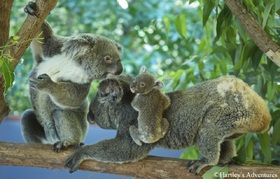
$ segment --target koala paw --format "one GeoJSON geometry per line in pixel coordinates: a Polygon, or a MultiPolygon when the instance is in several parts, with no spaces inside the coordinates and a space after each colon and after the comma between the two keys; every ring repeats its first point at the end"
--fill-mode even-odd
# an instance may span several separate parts
{"type": "Polygon", "coordinates": [[[30,1],[29,3],[28,1],[28,3],[24,9],[24,12],[32,16],[34,16],[38,17],[37,12],[37,6],[35,2],[30,1]]]}
{"type": "Polygon", "coordinates": [[[30,85],[30,87],[34,89],[41,90],[48,88],[46,87],[50,87],[53,85],[49,83],[53,83],[53,82],[50,77],[46,74],[41,74],[43,75],[39,75],[36,79],[35,77],[31,77],[29,81],[30,85]]]}
{"type": "Polygon", "coordinates": [[[77,149],[84,145],[84,143],[73,143],[69,141],[59,141],[54,144],[53,145],[52,150],[56,152],[58,152],[64,149],[65,149],[70,146],[73,146],[77,149]]]}
{"type": "Polygon", "coordinates": [[[187,165],[188,169],[189,167],[189,172],[196,173],[194,174],[199,174],[199,173],[201,170],[202,169],[207,166],[209,165],[206,160],[206,159],[203,158],[199,160],[190,161],[187,165]]]}
{"type": "Polygon", "coordinates": [[[130,135],[133,140],[138,146],[142,146],[142,142],[139,136],[140,136],[140,134],[137,128],[133,125],[132,126],[131,125],[129,129],[130,135]]]}
{"type": "Polygon", "coordinates": [[[61,150],[65,149],[66,148],[72,144],[68,141],[59,141],[55,143],[55,145],[54,143],[52,149],[54,150],[52,151],[59,152],[61,150]]]}
{"type": "Polygon", "coordinates": [[[84,161],[83,156],[79,151],[74,152],[70,157],[68,157],[64,164],[64,166],[69,168],[69,172],[72,173],[78,170],[80,164],[84,161]]]}

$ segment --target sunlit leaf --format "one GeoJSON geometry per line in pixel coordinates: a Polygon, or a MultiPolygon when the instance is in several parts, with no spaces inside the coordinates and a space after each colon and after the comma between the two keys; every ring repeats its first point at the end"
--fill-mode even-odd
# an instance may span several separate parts
{"type": "Polygon", "coordinates": [[[186,18],[184,14],[180,14],[179,17],[178,15],[175,21],[176,31],[177,29],[177,31],[180,35],[181,36],[185,38],[187,38],[186,23],[186,18]]]}
{"type": "Polygon", "coordinates": [[[13,85],[12,84],[14,80],[14,68],[11,62],[7,60],[3,60],[3,64],[0,69],[0,71],[2,74],[5,82],[4,85],[4,90],[5,88],[4,92],[6,92],[9,87],[13,85]]]}
{"type": "Polygon", "coordinates": [[[195,147],[197,146],[190,146],[192,147],[188,147],[181,155],[180,158],[185,159],[191,160],[195,160],[199,159],[200,155],[201,156],[197,148],[195,147]]]}
{"type": "Polygon", "coordinates": [[[16,41],[18,41],[20,38],[20,36],[13,36],[12,39],[16,41]]]}
{"type": "Polygon", "coordinates": [[[168,35],[170,31],[170,23],[167,17],[165,17],[164,16],[163,21],[166,27],[166,39],[168,39],[168,35]]]}

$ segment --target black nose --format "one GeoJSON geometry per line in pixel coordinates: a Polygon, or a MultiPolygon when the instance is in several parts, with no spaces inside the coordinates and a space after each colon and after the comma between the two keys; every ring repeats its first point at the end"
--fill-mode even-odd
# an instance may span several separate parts
{"type": "Polygon", "coordinates": [[[87,116],[87,119],[90,124],[94,124],[95,122],[95,116],[90,110],[87,116]]]}

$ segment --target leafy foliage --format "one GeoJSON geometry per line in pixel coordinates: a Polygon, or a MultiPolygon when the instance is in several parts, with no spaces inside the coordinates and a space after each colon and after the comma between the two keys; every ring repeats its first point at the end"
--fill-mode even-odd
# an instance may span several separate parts
{"type": "MultiPolygon", "coordinates": [[[[266,57],[257,47],[225,4],[219,0],[164,0],[134,1],[128,0],[128,8],[123,10],[117,1],[68,0],[60,0],[58,5],[49,15],[48,20],[57,34],[66,35],[81,33],[95,33],[104,35],[117,41],[124,46],[124,50],[122,62],[126,73],[138,74],[139,66],[144,65],[150,68],[149,70],[156,74],[166,82],[166,91],[185,89],[195,84],[224,75],[235,75],[253,87],[256,92],[266,100],[271,112],[272,117],[271,128],[269,132],[261,135],[248,134],[236,142],[239,156],[233,160],[240,163],[252,163],[256,160],[266,163],[280,164],[280,118],[279,94],[280,90],[278,82],[280,78],[279,68],[266,57]]],[[[280,45],[280,0],[242,0],[243,4],[268,34],[276,43],[280,45]]],[[[32,63],[31,55],[28,50],[23,57],[22,63],[17,67],[14,85],[9,91],[6,97],[14,114],[29,108],[27,79],[32,63]],[[20,107],[18,101],[21,101],[20,107]]],[[[16,1],[13,8],[11,23],[13,33],[18,27],[19,22],[24,20],[19,18],[24,16],[20,10],[25,6],[25,2],[16,1]]],[[[185,158],[191,156],[196,159],[199,155],[189,148],[183,156],[185,158]]]]}

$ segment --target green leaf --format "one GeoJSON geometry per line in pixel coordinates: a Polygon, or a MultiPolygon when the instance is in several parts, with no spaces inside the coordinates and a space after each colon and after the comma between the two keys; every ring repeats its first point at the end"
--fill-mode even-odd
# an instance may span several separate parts
{"type": "Polygon", "coordinates": [[[4,62],[4,60],[0,55],[0,68],[1,68],[4,62]]]}
{"type": "Polygon", "coordinates": [[[20,38],[20,36],[13,36],[12,39],[16,41],[18,41],[20,38]]]}
{"type": "Polygon", "coordinates": [[[248,160],[252,160],[253,159],[254,149],[255,144],[254,143],[252,138],[248,143],[248,144],[246,148],[246,159],[248,160]]]}
{"type": "Polygon", "coordinates": [[[262,28],[264,28],[266,26],[268,17],[272,8],[273,4],[274,3],[270,2],[266,5],[264,12],[264,15],[262,24],[262,28]]]}
{"type": "Polygon", "coordinates": [[[0,68],[0,72],[2,73],[5,83],[4,81],[4,92],[6,92],[9,87],[13,85],[12,84],[14,80],[14,68],[11,62],[7,60],[3,60],[3,64],[0,68]]]}
{"type": "Polygon", "coordinates": [[[242,138],[238,140],[237,151],[237,156],[233,158],[234,161],[241,164],[246,162],[246,149],[244,143],[244,138],[242,138]]]}
{"type": "Polygon", "coordinates": [[[196,1],[197,0],[189,0],[189,4],[190,4],[196,1]]]}
{"type": "Polygon", "coordinates": [[[270,135],[269,137],[268,133],[263,133],[265,134],[258,134],[259,138],[260,145],[261,147],[261,151],[264,156],[264,162],[269,163],[271,163],[271,157],[270,142],[270,135]]]}
{"type": "Polygon", "coordinates": [[[178,15],[175,21],[176,31],[177,29],[177,31],[180,35],[181,36],[185,38],[187,38],[186,23],[186,18],[184,14],[180,14],[179,17],[178,15]]]}
{"type": "Polygon", "coordinates": [[[275,145],[279,142],[280,142],[280,120],[279,118],[275,124],[274,123],[273,129],[272,140],[272,144],[275,145]]]}
{"type": "Polygon", "coordinates": [[[278,0],[276,0],[274,1],[275,5],[275,12],[277,12],[280,8],[280,1],[278,0]]]}
{"type": "Polygon", "coordinates": [[[252,51],[253,47],[254,49],[255,43],[251,40],[250,40],[246,42],[243,48],[241,53],[240,58],[237,62],[233,68],[233,70],[237,70],[241,69],[241,68],[245,62],[246,61],[248,61],[250,56],[250,54],[254,53],[252,51]]]}
{"type": "Polygon", "coordinates": [[[271,81],[269,81],[267,85],[267,90],[268,100],[270,101],[274,99],[275,98],[275,94],[276,90],[274,83],[271,81]]]}
{"type": "Polygon", "coordinates": [[[206,0],[204,4],[203,11],[203,26],[205,26],[206,22],[207,22],[209,17],[211,13],[211,12],[215,6],[215,4],[214,0],[206,0]]]}
{"type": "MultiPolygon", "coordinates": [[[[214,42],[218,41],[222,34],[222,32],[223,32],[227,31],[227,27],[228,29],[232,24],[232,14],[228,7],[226,6],[224,6],[224,7],[220,13],[219,14],[217,18],[216,33],[217,34],[214,40],[214,42]]],[[[235,36],[233,33],[231,36],[235,36]]]]}
{"type": "Polygon", "coordinates": [[[229,170],[227,165],[226,165],[222,167],[216,166],[215,166],[210,169],[202,175],[203,179],[210,179],[223,178],[223,176],[226,176],[228,174],[229,170]]]}
{"type": "Polygon", "coordinates": [[[255,51],[255,53],[253,53],[251,58],[252,60],[252,65],[255,70],[257,69],[260,63],[261,59],[263,55],[263,53],[256,45],[256,48],[252,51],[255,51]]]}
{"type": "Polygon", "coordinates": [[[180,158],[182,159],[195,160],[199,159],[200,155],[201,156],[197,148],[195,147],[197,146],[193,146],[186,148],[186,150],[181,154],[180,158]]]}
{"type": "Polygon", "coordinates": [[[168,35],[170,31],[170,23],[167,17],[165,17],[164,16],[163,21],[166,27],[166,41],[168,39],[168,35]]]}

